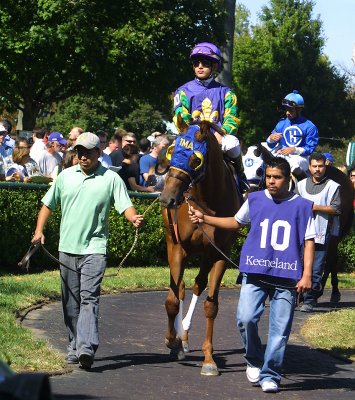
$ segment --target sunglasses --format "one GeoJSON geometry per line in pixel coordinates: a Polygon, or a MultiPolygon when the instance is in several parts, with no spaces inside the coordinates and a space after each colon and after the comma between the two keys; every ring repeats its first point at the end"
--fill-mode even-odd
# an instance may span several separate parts
{"type": "Polygon", "coordinates": [[[207,59],[196,59],[192,61],[192,64],[194,68],[199,67],[199,66],[201,62],[202,67],[207,68],[211,68],[212,64],[212,61],[207,59]]]}
{"type": "Polygon", "coordinates": [[[130,144],[134,144],[137,142],[134,140],[124,140],[128,143],[130,144]]]}

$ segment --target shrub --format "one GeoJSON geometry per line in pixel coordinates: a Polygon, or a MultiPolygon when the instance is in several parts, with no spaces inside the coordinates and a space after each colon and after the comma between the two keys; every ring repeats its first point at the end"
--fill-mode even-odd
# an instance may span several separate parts
{"type": "MultiPolygon", "coordinates": [[[[41,200],[47,189],[47,185],[15,184],[0,184],[0,205],[2,212],[0,223],[1,240],[0,249],[1,258],[0,265],[2,269],[9,269],[18,273],[17,264],[28,250],[36,225],[37,215],[41,206],[41,200]]],[[[132,194],[132,201],[137,210],[141,214],[145,213],[145,224],[138,234],[138,242],[123,265],[140,266],[167,265],[165,231],[161,215],[159,202],[155,202],[148,211],[147,209],[152,203],[152,197],[132,194]]],[[[108,242],[109,265],[118,264],[126,255],[134,242],[136,231],[127,220],[112,208],[109,215],[110,234],[108,242]]],[[[46,249],[57,258],[58,252],[59,231],[61,211],[58,207],[52,214],[45,228],[46,249]]],[[[350,272],[355,270],[355,256],[354,235],[352,234],[344,239],[339,247],[339,265],[342,271],[350,272]]],[[[43,269],[58,268],[57,264],[42,252],[38,251],[31,260],[31,269],[43,269]]],[[[240,252],[248,228],[244,228],[233,247],[231,258],[236,265],[239,261],[240,252]]],[[[196,265],[196,258],[190,261],[196,265]]],[[[234,267],[229,263],[228,267],[234,267]]]]}

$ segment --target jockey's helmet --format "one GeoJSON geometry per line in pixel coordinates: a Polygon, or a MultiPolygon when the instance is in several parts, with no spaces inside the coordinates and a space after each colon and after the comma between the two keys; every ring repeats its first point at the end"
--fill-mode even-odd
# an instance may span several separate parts
{"type": "Polygon", "coordinates": [[[218,65],[218,69],[220,70],[222,65],[222,56],[220,51],[218,47],[215,45],[211,43],[207,42],[201,42],[196,45],[192,50],[190,54],[190,58],[191,62],[194,59],[201,57],[211,59],[212,61],[216,61],[218,65]]]}
{"type": "Polygon", "coordinates": [[[283,100],[282,98],[282,107],[285,108],[303,108],[304,106],[304,101],[303,97],[299,94],[297,90],[293,90],[293,92],[288,94],[283,100]]]}

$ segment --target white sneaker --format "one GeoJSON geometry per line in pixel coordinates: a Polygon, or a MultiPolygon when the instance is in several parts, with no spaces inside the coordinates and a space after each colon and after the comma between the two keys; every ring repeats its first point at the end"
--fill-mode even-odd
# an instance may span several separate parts
{"type": "Polygon", "coordinates": [[[274,381],[270,380],[266,380],[261,383],[261,387],[264,393],[265,392],[270,393],[274,393],[278,392],[278,386],[274,381]]]}
{"type": "Polygon", "coordinates": [[[247,379],[252,383],[258,383],[260,378],[260,368],[249,366],[248,365],[246,371],[247,379]]]}

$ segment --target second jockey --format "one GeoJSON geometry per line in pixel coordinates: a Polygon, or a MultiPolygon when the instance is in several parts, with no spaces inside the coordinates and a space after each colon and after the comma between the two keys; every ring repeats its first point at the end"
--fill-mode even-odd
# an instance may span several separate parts
{"type": "Polygon", "coordinates": [[[291,171],[296,175],[308,171],[308,157],[317,147],[319,137],[317,127],[309,120],[302,115],[302,111],[304,107],[304,98],[296,90],[288,94],[282,101],[282,106],[285,111],[285,116],[279,121],[267,140],[268,145],[276,155],[283,156],[287,159],[291,167],[291,171]]]}
{"type": "Polygon", "coordinates": [[[195,120],[199,121],[206,120],[214,123],[221,127],[225,133],[223,136],[216,132],[214,134],[224,153],[233,161],[242,191],[245,191],[244,183],[246,180],[243,170],[243,166],[239,141],[236,136],[240,120],[238,116],[237,98],[235,92],[226,86],[221,84],[214,79],[222,67],[222,58],[220,50],[214,44],[207,42],[203,42],[196,45],[191,51],[190,58],[195,76],[195,79],[184,84],[175,91],[174,100],[174,121],[176,126],[176,119],[179,112],[187,124],[195,120]]]}

